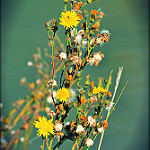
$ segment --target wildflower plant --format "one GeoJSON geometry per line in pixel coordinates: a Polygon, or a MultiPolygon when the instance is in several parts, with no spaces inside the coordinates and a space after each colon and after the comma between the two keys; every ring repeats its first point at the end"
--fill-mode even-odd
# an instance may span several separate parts
{"type": "Polygon", "coordinates": [[[117,76],[115,89],[113,94],[108,90],[112,82],[112,70],[109,74],[107,80],[100,76],[97,80],[97,83],[91,80],[90,73],[84,77],[82,76],[82,72],[87,65],[98,67],[105,55],[100,51],[98,52],[94,52],[95,47],[101,46],[105,43],[109,42],[110,34],[108,30],[99,30],[100,23],[104,15],[103,11],[91,9],[90,13],[83,7],[86,5],[90,5],[96,1],[94,0],[79,1],[73,0],[64,0],[64,9],[61,13],[58,20],[53,18],[53,20],[45,22],[45,27],[47,31],[49,49],[44,49],[44,56],[41,54],[43,53],[40,48],[37,49],[37,53],[33,55],[34,62],[30,61],[26,64],[31,67],[35,67],[37,72],[36,77],[36,82],[30,83],[24,78],[21,79],[21,85],[26,87],[29,89],[30,93],[23,98],[14,103],[13,104],[13,108],[10,112],[8,118],[3,118],[4,126],[2,130],[3,139],[7,133],[11,134],[12,138],[9,143],[1,145],[8,150],[14,143],[14,149],[19,148],[19,143],[23,142],[23,148],[27,150],[27,144],[40,137],[44,143],[40,146],[43,150],[46,146],[48,150],[52,150],[59,149],[64,142],[64,141],[69,140],[73,142],[72,150],[77,149],[77,150],[88,149],[93,145],[96,138],[100,136],[100,140],[98,150],[100,150],[105,130],[108,128],[108,120],[111,114],[118,102],[127,84],[127,82],[125,85],[117,100],[114,103],[115,96],[119,83],[123,68],[119,66],[119,70],[117,76]],[[60,38],[57,33],[59,26],[64,26],[64,38],[66,39],[66,43],[62,43],[60,38]],[[30,137],[34,127],[37,129],[37,136],[33,138],[30,137]],[[74,115],[75,119],[68,122],[66,120],[69,115],[74,115]],[[76,109],[76,114],[70,114],[71,109],[76,109]],[[58,139],[57,143],[53,144],[54,138],[58,139]],[[81,80],[84,80],[84,85],[81,84],[81,80]],[[59,78],[56,77],[59,71],[59,78]],[[45,57],[47,57],[49,61],[46,61],[45,57]],[[16,123],[20,122],[20,126],[16,123]],[[89,111],[93,112],[90,115],[89,111]],[[45,114],[41,115],[43,111],[45,114]]]}

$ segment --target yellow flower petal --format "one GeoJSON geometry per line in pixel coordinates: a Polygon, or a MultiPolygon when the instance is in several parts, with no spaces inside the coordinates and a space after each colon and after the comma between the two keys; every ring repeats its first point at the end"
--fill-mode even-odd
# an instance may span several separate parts
{"type": "Polygon", "coordinates": [[[61,15],[61,17],[59,18],[61,22],[59,23],[65,27],[63,28],[69,29],[67,28],[72,28],[78,26],[78,25],[81,20],[77,15],[78,14],[74,11],[65,11],[67,12],[62,12],[61,15]]]}
{"type": "Polygon", "coordinates": [[[37,135],[38,136],[42,136],[48,138],[48,135],[53,134],[54,134],[54,124],[52,123],[53,119],[51,119],[47,121],[47,118],[43,116],[44,117],[40,117],[39,120],[40,121],[34,121],[33,125],[34,123],[35,127],[39,129],[37,132],[38,132],[37,135]]]}
{"type": "Polygon", "coordinates": [[[70,91],[66,88],[62,87],[62,89],[59,89],[57,90],[56,99],[60,99],[58,100],[62,102],[67,102],[70,97],[70,91]]]}

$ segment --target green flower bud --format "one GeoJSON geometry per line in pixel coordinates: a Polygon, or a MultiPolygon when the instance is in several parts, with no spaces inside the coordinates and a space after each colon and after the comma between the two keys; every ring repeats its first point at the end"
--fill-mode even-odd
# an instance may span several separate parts
{"type": "Polygon", "coordinates": [[[95,33],[95,29],[91,29],[90,32],[91,36],[92,35],[95,33]]]}
{"type": "Polygon", "coordinates": [[[78,102],[74,102],[73,105],[74,107],[78,107],[78,102]]]}
{"type": "Polygon", "coordinates": [[[76,111],[81,111],[82,110],[82,106],[80,104],[76,109],[78,110],[76,111]]]}
{"type": "Polygon", "coordinates": [[[92,15],[90,18],[90,22],[91,22],[95,21],[95,17],[92,15]]]}
{"type": "Polygon", "coordinates": [[[64,110],[60,113],[63,115],[67,114],[66,113],[66,110],[64,110]]]}
{"type": "Polygon", "coordinates": [[[98,86],[103,87],[103,86],[102,82],[103,78],[99,78],[98,81],[99,79],[98,86]]]}
{"type": "Polygon", "coordinates": [[[97,125],[98,129],[99,128],[102,126],[101,122],[98,122],[97,125]]]}
{"type": "Polygon", "coordinates": [[[88,11],[85,9],[81,12],[83,13],[83,17],[87,18],[89,15],[88,11]]]}
{"type": "Polygon", "coordinates": [[[110,99],[105,99],[105,104],[110,104],[110,99]]]}
{"type": "Polygon", "coordinates": [[[86,86],[90,85],[90,76],[88,74],[86,77],[86,81],[84,83],[86,86]]]}
{"type": "Polygon", "coordinates": [[[69,0],[63,0],[64,4],[65,3],[69,2],[69,0]]]}
{"type": "Polygon", "coordinates": [[[93,94],[92,91],[89,90],[87,94],[89,98],[92,97],[93,94]]]}
{"type": "Polygon", "coordinates": [[[91,4],[91,3],[95,1],[96,0],[87,0],[87,3],[91,4]]]}
{"type": "Polygon", "coordinates": [[[77,75],[77,79],[80,80],[81,80],[82,76],[81,77],[81,72],[78,72],[77,75]]]}

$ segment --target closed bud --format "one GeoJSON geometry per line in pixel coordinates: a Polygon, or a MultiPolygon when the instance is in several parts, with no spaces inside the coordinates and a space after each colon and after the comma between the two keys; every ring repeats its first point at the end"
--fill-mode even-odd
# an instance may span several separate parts
{"type": "Polygon", "coordinates": [[[92,35],[95,33],[95,29],[91,29],[90,32],[91,36],[92,35]]]}
{"type": "Polygon", "coordinates": [[[103,86],[102,82],[103,78],[100,78],[98,79],[99,83],[98,81],[98,86],[103,87],[103,86]]]}
{"type": "Polygon", "coordinates": [[[86,77],[86,81],[84,83],[86,86],[90,85],[90,76],[88,74],[86,77]]]}
{"type": "Polygon", "coordinates": [[[107,99],[105,99],[105,104],[110,104],[110,99],[105,98],[107,99]]]}
{"type": "Polygon", "coordinates": [[[87,10],[85,9],[81,12],[83,13],[83,17],[87,18],[89,14],[87,10]]]}
{"type": "Polygon", "coordinates": [[[91,3],[95,1],[96,0],[87,0],[87,3],[91,4],[91,3]]]}
{"type": "Polygon", "coordinates": [[[49,21],[45,22],[45,27],[48,31],[50,29],[50,25],[51,26],[49,21]]]}
{"type": "Polygon", "coordinates": [[[87,94],[89,98],[92,97],[93,93],[89,90],[87,94]]]}
{"type": "Polygon", "coordinates": [[[58,30],[57,19],[54,19],[53,17],[53,23],[52,21],[53,24],[51,28],[52,29],[54,34],[53,33],[53,37],[54,37],[57,30],[58,30]]]}
{"type": "Polygon", "coordinates": [[[101,122],[98,122],[97,125],[98,128],[102,127],[102,126],[101,122]]]}
{"type": "Polygon", "coordinates": [[[95,21],[95,17],[92,15],[90,18],[90,22],[91,22],[95,21]]]}
{"type": "Polygon", "coordinates": [[[81,78],[81,72],[78,72],[77,75],[77,79],[80,80],[81,80],[82,76],[81,78]]]}
{"type": "Polygon", "coordinates": [[[65,3],[69,2],[69,0],[63,0],[64,4],[65,3]]]}

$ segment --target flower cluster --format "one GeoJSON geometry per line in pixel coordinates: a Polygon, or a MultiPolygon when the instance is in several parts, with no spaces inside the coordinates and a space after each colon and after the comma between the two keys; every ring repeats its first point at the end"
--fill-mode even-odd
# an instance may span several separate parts
{"type": "MultiPolygon", "coordinates": [[[[44,143],[46,143],[47,149],[58,149],[67,139],[73,141],[72,150],[76,148],[80,150],[84,148],[88,149],[93,145],[95,140],[98,135],[101,135],[101,140],[102,142],[103,135],[108,126],[108,120],[118,101],[114,102],[115,93],[116,93],[120,79],[123,67],[120,67],[117,77],[115,89],[113,96],[109,89],[112,81],[112,70],[108,77],[98,78],[97,84],[92,80],[90,75],[92,72],[84,77],[82,76],[82,72],[87,65],[98,67],[105,55],[100,51],[94,51],[96,47],[102,46],[105,43],[109,42],[110,34],[108,30],[100,30],[100,23],[104,15],[104,11],[91,9],[90,13],[83,7],[92,3],[96,0],[87,0],[84,4],[82,1],[70,0],[63,0],[65,5],[64,10],[60,13],[59,21],[53,18],[52,21],[48,21],[44,24],[48,34],[48,45],[50,49],[44,48],[43,53],[40,48],[37,48],[37,53],[33,55],[33,61],[27,62],[27,66],[36,68],[36,82],[28,82],[25,77],[21,79],[20,84],[26,87],[30,92],[24,99],[20,99],[16,102],[13,103],[13,109],[9,114],[8,118],[0,117],[4,124],[1,140],[3,141],[3,147],[9,149],[14,142],[16,147],[19,142],[24,143],[24,147],[26,150],[27,143],[33,141],[28,139],[31,135],[34,126],[37,130],[37,136],[42,137],[43,143],[40,147],[44,150],[44,143]],[[57,33],[59,25],[64,26],[64,38],[67,40],[65,44],[62,43],[60,38],[57,33]],[[9,132],[10,134],[14,136],[8,145],[6,140],[5,142],[4,135],[5,131],[9,132]],[[16,130],[16,124],[20,121],[21,126],[20,129],[16,130]],[[59,141],[54,144],[52,142],[55,137],[59,141]],[[50,64],[46,61],[45,57],[48,57],[48,60],[52,60],[50,64]],[[77,112],[74,114],[70,114],[73,108],[77,112]],[[71,120],[67,121],[69,115],[72,115],[71,120]],[[23,130],[25,130],[25,136],[21,136],[23,130]],[[17,112],[20,114],[16,116],[17,112]],[[80,81],[84,81],[84,84],[80,81]]],[[[120,95],[122,94],[123,90],[120,95]]]]}

